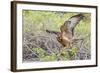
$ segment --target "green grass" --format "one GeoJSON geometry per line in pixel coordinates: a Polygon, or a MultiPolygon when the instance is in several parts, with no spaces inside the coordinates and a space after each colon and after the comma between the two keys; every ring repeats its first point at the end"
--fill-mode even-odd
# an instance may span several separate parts
{"type": "MultiPolygon", "coordinates": [[[[24,32],[30,32],[32,30],[41,31],[45,29],[49,29],[53,30],[60,31],[59,29],[60,27],[64,22],[65,21],[72,16],[77,14],[79,13],[76,13],[72,12],[74,13],[68,12],[56,12],[42,11],[33,11],[29,10],[31,11],[25,10],[23,10],[23,21],[24,19],[23,24],[24,28],[24,32]]],[[[90,21],[91,21],[90,16],[92,16],[88,13],[84,13],[85,18],[81,21],[75,30],[77,31],[75,32],[83,33],[81,32],[86,33],[90,33],[90,26],[91,28],[90,21]]]]}
{"type": "Polygon", "coordinates": [[[75,57],[77,52],[77,48],[75,47],[74,46],[70,52],[66,51],[66,49],[62,49],[60,53],[58,54],[53,53],[49,55],[45,52],[47,51],[45,51],[41,48],[33,48],[32,50],[37,53],[37,54],[39,57],[41,61],[57,61],[59,57],[61,61],[62,60],[70,60],[74,58],[72,57],[75,57]]]}

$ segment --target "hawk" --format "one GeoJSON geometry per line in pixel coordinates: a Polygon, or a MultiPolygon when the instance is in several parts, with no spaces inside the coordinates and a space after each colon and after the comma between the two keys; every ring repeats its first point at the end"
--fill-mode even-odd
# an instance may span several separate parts
{"type": "Polygon", "coordinates": [[[83,18],[84,17],[83,14],[79,14],[75,15],[71,17],[66,21],[65,21],[63,25],[61,25],[60,30],[60,32],[48,30],[45,31],[48,33],[56,34],[57,35],[57,39],[64,47],[69,48],[71,47],[74,39],[74,30],[76,26],[83,18]]]}

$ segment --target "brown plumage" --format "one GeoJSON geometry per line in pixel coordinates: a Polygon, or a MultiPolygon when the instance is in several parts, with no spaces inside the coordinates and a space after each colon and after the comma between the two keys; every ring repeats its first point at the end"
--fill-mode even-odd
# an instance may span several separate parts
{"type": "Polygon", "coordinates": [[[65,22],[60,28],[61,32],[57,39],[58,39],[59,42],[65,47],[70,48],[72,45],[73,37],[71,32],[68,28],[67,24],[69,24],[69,22],[65,22]]]}

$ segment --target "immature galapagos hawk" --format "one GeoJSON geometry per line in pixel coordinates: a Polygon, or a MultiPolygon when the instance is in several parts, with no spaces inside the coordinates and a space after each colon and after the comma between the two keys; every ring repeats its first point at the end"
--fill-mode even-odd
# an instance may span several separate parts
{"type": "Polygon", "coordinates": [[[63,25],[61,25],[60,30],[61,32],[52,31],[50,30],[46,30],[46,32],[50,33],[58,35],[57,36],[57,40],[64,46],[62,47],[70,48],[72,45],[74,38],[74,29],[76,26],[83,18],[84,17],[83,14],[78,14],[76,15],[75,15],[70,18],[66,21],[65,21],[63,25]]]}

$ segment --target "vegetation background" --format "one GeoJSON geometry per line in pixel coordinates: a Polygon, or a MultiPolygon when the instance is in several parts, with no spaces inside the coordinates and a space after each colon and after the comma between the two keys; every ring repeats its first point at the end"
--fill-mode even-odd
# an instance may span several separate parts
{"type": "Polygon", "coordinates": [[[23,38],[23,61],[50,61],[67,60],[79,60],[90,59],[91,57],[91,48],[90,44],[91,44],[90,38],[91,32],[91,14],[89,13],[83,13],[84,17],[85,16],[83,20],[81,20],[79,24],[76,26],[75,31],[75,37],[80,38],[80,37],[85,37],[84,39],[82,42],[80,39],[81,45],[80,43],[76,44],[79,46],[77,47],[78,46],[73,46],[70,51],[64,51],[67,49],[64,49],[58,53],[54,53],[58,51],[57,49],[55,50],[55,49],[51,50],[52,51],[54,50],[56,51],[55,52],[48,54],[47,55],[47,51],[43,48],[39,47],[40,48],[36,47],[29,47],[33,45],[32,44],[30,45],[25,43],[28,39],[29,44],[31,41],[29,43],[29,40],[32,40],[32,38],[30,38],[26,39],[26,34],[29,38],[29,36],[37,36],[42,34],[43,36],[43,33],[46,37],[45,33],[46,34],[45,30],[47,29],[49,30],[60,31],[60,29],[59,29],[62,24],[63,26],[63,23],[71,17],[80,13],[75,12],[64,12],[48,11],[37,11],[27,10],[23,10],[23,38]],[[25,46],[27,45],[27,50],[25,50],[26,47],[25,46]],[[90,36],[86,37],[84,36],[88,35],[90,36]]]}

